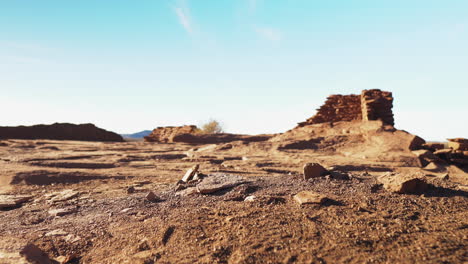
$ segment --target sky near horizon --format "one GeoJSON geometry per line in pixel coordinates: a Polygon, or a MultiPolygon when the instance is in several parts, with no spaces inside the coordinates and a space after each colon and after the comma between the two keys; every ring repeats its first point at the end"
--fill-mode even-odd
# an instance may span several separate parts
{"type": "Polygon", "coordinates": [[[393,92],[396,127],[417,134],[428,140],[443,140],[450,137],[468,137],[468,1],[394,0],[390,1],[350,0],[313,1],[309,0],[229,0],[204,1],[194,0],[176,1],[154,0],[126,1],[122,0],[102,1],[25,0],[21,1],[0,1],[0,122],[0,126],[27,125],[58,122],[93,123],[102,128],[120,133],[131,133],[166,125],[200,124],[211,118],[221,121],[228,132],[253,134],[284,132],[313,115],[329,94],[359,94],[362,89],[378,88],[393,92]]]}

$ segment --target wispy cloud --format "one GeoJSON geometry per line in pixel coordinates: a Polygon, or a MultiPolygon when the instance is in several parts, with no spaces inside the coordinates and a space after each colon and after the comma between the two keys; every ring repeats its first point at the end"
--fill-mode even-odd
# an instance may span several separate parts
{"type": "Polygon", "coordinates": [[[281,32],[279,30],[269,27],[254,27],[255,32],[261,37],[273,42],[276,42],[282,40],[283,36],[281,32]]]}
{"type": "Polygon", "coordinates": [[[175,13],[176,14],[179,21],[179,22],[189,34],[193,34],[193,24],[191,19],[189,10],[187,6],[184,1],[179,1],[179,3],[173,8],[175,13]]]}

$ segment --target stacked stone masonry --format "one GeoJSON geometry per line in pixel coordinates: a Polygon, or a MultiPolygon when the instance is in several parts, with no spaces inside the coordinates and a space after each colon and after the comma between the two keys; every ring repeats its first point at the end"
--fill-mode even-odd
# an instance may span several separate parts
{"type": "Polygon", "coordinates": [[[394,125],[394,119],[392,110],[393,104],[393,98],[391,92],[382,91],[378,89],[373,89],[371,90],[363,90],[361,94],[361,104],[362,114],[363,120],[377,120],[379,119],[383,121],[383,123],[390,125],[394,125]]]}
{"type": "Polygon", "coordinates": [[[312,124],[343,121],[364,120],[382,120],[384,124],[390,125],[394,125],[394,120],[392,111],[393,103],[393,98],[391,92],[382,91],[378,89],[374,89],[370,90],[363,90],[361,95],[332,95],[328,97],[324,105],[317,109],[317,114],[305,121],[306,122],[299,123],[299,127],[312,124]]]}
{"type": "Polygon", "coordinates": [[[151,134],[144,138],[146,142],[155,142],[170,143],[174,142],[174,137],[184,134],[192,134],[197,133],[198,129],[195,125],[184,125],[186,126],[172,127],[174,126],[164,127],[159,127],[153,130],[151,134]]]}

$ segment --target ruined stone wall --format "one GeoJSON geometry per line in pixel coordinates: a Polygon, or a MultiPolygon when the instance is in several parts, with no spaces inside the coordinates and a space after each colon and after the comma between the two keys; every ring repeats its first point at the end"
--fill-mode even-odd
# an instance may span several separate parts
{"type": "Polygon", "coordinates": [[[304,125],[330,122],[362,120],[361,99],[359,95],[330,95],[327,99],[324,105],[317,109],[317,114],[306,121],[298,125],[303,127],[304,125]]]}
{"type": "Polygon", "coordinates": [[[394,125],[394,118],[392,110],[393,104],[393,98],[391,92],[382,91],[378,89],[374,89],[370,90],[363,90],[361,94],[361,102],[362,114],[363,120],[382,120],[384,124],[394,125]]]}
{"type": "Polygon", "coordinates": [[[176,127],[172,126],[164,127],[159,127],[153,130],[151,134],[143,138],[147,142],[158,142],[169,143],[173,142],[174,137],[175,137],[182,134],[192,134],[197,133],[198,129],[195,125],[187,125],[183,126],[176,127]]]}
{"type": "Polygon", "coordinates": [[[394,125],[393,112],[392,114],[393,100],[392,93],[379,90],[379,89],[363,90],[361,95],[332,95],[328,97],[324,105],[317,109],[317,114],[303,122],[297,125],[300,127],[307,125],[330,122],[361,120],[382,120],[385,124],[394,125]]]}

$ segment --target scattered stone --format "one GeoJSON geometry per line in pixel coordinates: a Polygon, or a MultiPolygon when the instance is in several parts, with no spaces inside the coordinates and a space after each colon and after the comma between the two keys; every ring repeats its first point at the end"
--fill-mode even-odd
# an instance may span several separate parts
{"type": "Polygon", "coordinates": [[[126,191],[128,193],[126,194],[131,194],[135,192],[135,187],[133,186],[129,186],[131,187],[128,187],[126,191]]]}
{"type": "Polygon", "coordinates": [[[349,174],[344,172],[338,171],[332,171],[331,170],[330,175],[333,179],[344,180],[349,180],[351,178],[349,174]]]}
{"type": "Polygon", "coordinates": [[[435,172],[447,172],[446,165],[440,162],[432,162],[426,165],[423,169],[428,171],[435,172]]]}
{"type": "Polygon", "coordinates": [[[307,180],[311,178],[314,178],[323,176],[327,174],[328,172],[324,167],[317,163],[306,163],[304,166],[303,170],[304,172],[304,179],[307,180]]]}
{"type": "Polygon", "coordinates": [[[423,167],[427,166],[429,163],[434,162],[440,161],[440,159],[430,151],[428,150],[423,149],[419,150],[416,150],[411,152],[417,156],[420,162],[420,166],[423,167]]]}
{"type": "Polygon", "coordinates": [[[55,192],[47,195],[49,197],[53,197],[48,200],[53,203],[63,201],[69,200],[78,196],[79,194],[79,192],[71,189],[67,189],[59,192],[55,192]]]}
{"type": "Polygon", "coordinates": [[[427,142],[422,145],[425,149],[429,149],[429,150],[434,151],[445,148],[443,143],[427,142]]]}
{"type": "Polygon", "coordinates": [[[230,188],[247,182],[243,177],[236,175],[232,175],[220,173],[215,173],[209,175],[200,182],[197,186],[198,191],[203,194],[207,194],[216,192],[221,190],[230,188]]]}
{"type": "Polygon", "coordinates": [[[72,234],[68,234],[65,238],[65,241],[68,243],[74,243],[80,240],[82,238],[80,237],[72,234]]]}
{"type": "Polygon", "coordinates": [[[379,182],[381,182],[386,190],[397,193],[402,193],[419,194],[424,192],[428,187],[428,185],[424,179],[423,175],[409,174],[398,174],[388,173],[383,175],[378,178],[379,182]]]}
{"type": "Polygon", "coordinates": [[[246,202],[253,202],[258,198],[254,195],[250,195],[252,196],[248,196],[243,200],[246,202]]]}
{"type": "Polygon", "coordinates": [[[122,213],[126,213],[133,209],[134,208],[126,208],[120,211],[122,213]]]}
{"type": "Polygon", "coordinates": [[[77,211],[77,208],[61,208],[59,209],[52,209],[48,211],[49,215],[54,216],[62,216],[73,213],[77,211]]]}
{"type": "Polygon", "coordinates": [[[68,233],[61,229],[57,229],[52,231],[51,231],[45,234],[46,237],[55,236],[67,236],[68,234],[68,233]]]}
{"type": "Polygon", "coordinates": [[[151,191],[145,196],[146,200],[147,200],[151,202],[156,202],[160,200],[160,198],[154,194],[155,193],[151,191]]]}
{"type": "Polygon", "coordinates": [[[182,180],[183,182],[187,182],[191,180],[195,175],[198,171],[199,167],[199,164],[194,165],[191,169],[187,170],[187,171],[183,177],[182,180]]]}
{"type": "Polygon", "coordinates": [[[70,263],[74,258],[75,260],[76,256],[75,254],[69,254],[71,255],[63,256],[63,255],[56,258],[55,259],[58,263],[63,264],[70,263]]]}
{"type": "Polygon", "coordinates": [[[150,248],[148,239],[144,238],[146,239],[142,239],[138,245],[137,248],[138,251],[142,251],[149,250],[150,248]]]}
{"type": "Polygon", "coordinates": [[[327,199],[327,197],[323,195],[314,192],[308,191],[302,191],[298,193],[293,197],[295,201],[299,203],[300,205],[305,204],[323,204],[327,199]]]}
{"type": "Polygon", "coordinates": [[[188,196],[196,194],[198,194],[198,191],[196,187],[190,187],[185,189],[184,189],[180,191],[176,192],[176,195],[181,196],[188,196]]]}
{"type": "Polygon", "coordinates": [[[245,197],[250,193],[254,192],[257,189],[255,188],[257,187],[246,184],[242,184],[235,187],[224,195],[224,201],[244,201],[245,197]]]}
{"type": "Polygon", "coordinates": [[[452,152],[452,149],[440,149],[436,150],[433,154],[437,155],[442,154],[447,154],[452,152]]]}
{"type": "Polygon", "coordinates": [[[23,203],[31,199],[33,197],[29,195],[0,195],[0,209],[7,208],[13,208],[17,207],[23,203]]]}
{"type": "Polygon", "coordinates": [[[457,142],[449,141],[448,143],[448,147],[454,150],[468,150],[468,142],[457,142]]]}

